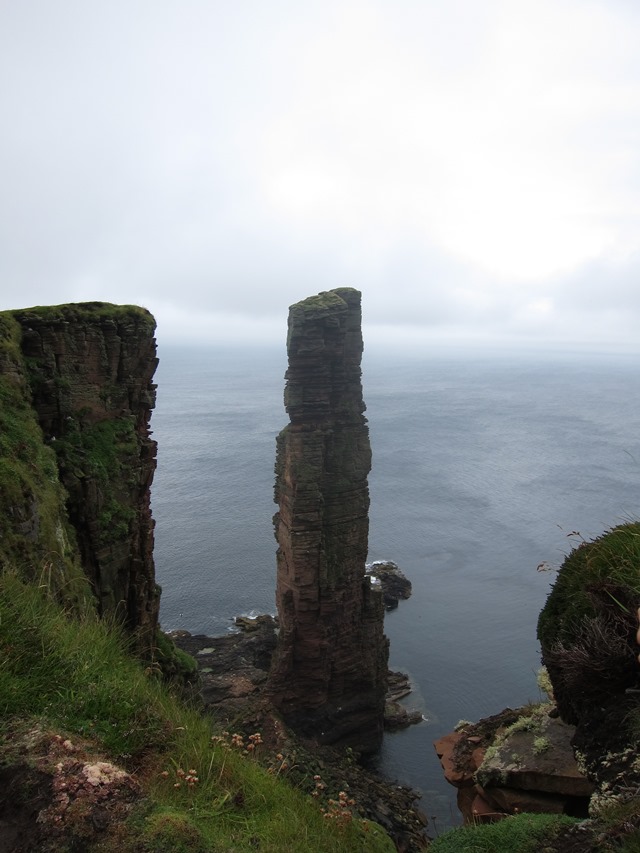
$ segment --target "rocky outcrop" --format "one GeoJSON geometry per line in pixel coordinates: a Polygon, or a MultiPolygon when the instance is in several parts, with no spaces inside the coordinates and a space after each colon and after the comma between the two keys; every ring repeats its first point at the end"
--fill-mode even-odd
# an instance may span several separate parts
{"type": "MultiPolygon", "coordinates": [[[[66,491],[66,512],[74,532],[81,565],[89,580],[101,614],[113,615],[135,636],[139,652],[148,655],[153,647],[158,618],[159,592],[155,582],[153,555],[153,522],[150,510],[150,487],[155,468],[156,444],[150,437],[149,420],[156,396],[152,379],[157,363],[154,334],[155,322],[146,310],[129,306],[112,306],[103,302],[9,311],[11,321],[19,326],[19,357],[15,352],[12,363],[21,369],[31,397],[30,403],[42,431],[48,454],[55,450],[60,480],[66,491]]],[[[36,525],[43,514],[38,508],[32,515],[36,525]]],[[[58,540],[63,546],[67,538],[62,529],[58,540]]]]}
{"type": "Polygon", "coordinates": [[[379,583],[382,588],[383,598],[386,610],[392,610],[398,607],[399,600],[407,600],[412,594],[412,584],[394,561],[375,561],[366,565],[366,571],[374,584],[379,583]]]}
{"type": "Polygon", "coordinates": [[[274,519],[278,547],[277,601],[280,631],[269,682],[271,698],[291,726],[319,742],[345,744],[365,753],[375,751],[382,741],[388,646],[383,630],[384,609],[381,591],[365,574],[368,539],[369,492],[367,478],[372,460],[361,385],[362,342],[360,292],[343,287],[305,300],[290,307],[288,333],[289,364],[286,376],[285,405],[291,421],[277,439],[275,499],[280,508],[274,519]]]}
{"type": "Polygon", "coordinates": [[[578,766],[571,744],[575,729],[562,722],[551,705],[541,705],[533,709],[505,710],[476,724],[467,723],[460,730],[443,736],[434,743],[446,779],[458,789],[458,805],[467,824],[493,820],[526,811],[586,816],[590,797],[595,788],[578,766]]]}

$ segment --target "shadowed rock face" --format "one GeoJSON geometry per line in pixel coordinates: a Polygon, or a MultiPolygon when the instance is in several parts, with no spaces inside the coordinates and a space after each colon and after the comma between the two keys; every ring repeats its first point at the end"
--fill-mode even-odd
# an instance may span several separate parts
{"type": "Polygon", "coordinates": [[[275,499],[280,508],[274,519],[278,551],[277,603],[281,630],[270,678],[270,693],[287,721],[300,732],[321,742],[347,745],[366,753],[378,749],[382,738],[388,647],[383,631],[384,610],[381,592],[364,574],[368,543],[369,496],[367,478],[372,463],[361,383],[362,342],[360,292],[345,287],[304,300],[290,307],[288,338],[289,367],[286,376],[285,405],[291,421],[277,439],[275,499]]]}
{"type": "Polygon", "coordinates": [[[149,420],[155,401],[155,386],[151,383],[157,365],[154,320],[145,309],[99,303],[88,303],[11,312],[22,328],[21,348],[28,370],[33,405],[46,441],[56,452],[61,480],[68,494],[67,513],[76,533],[82,566],[91,583],[101,615],[114,615],[135,636],[139,652],[145,657],[153,647],[159,607],[159,590],[156,586],[153,557],[153,522],[150,510],[150,487],[156,465],[156,442],[150,438],[149,420]]]}

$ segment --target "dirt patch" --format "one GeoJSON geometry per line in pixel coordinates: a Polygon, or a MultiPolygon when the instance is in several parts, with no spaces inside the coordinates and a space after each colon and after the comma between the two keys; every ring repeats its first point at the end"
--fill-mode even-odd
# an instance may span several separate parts
{"type": "Polygon", "coordinates": [[[88,849],[114,826],[126,820],[132,805],[140,795],[139,786],[127,771],[106,760],[87,741],[66,738],[58,733],[34,726],[26,729],[16,727],[6,735],[0,749],[0,853],[25,853],[88,849]]]}

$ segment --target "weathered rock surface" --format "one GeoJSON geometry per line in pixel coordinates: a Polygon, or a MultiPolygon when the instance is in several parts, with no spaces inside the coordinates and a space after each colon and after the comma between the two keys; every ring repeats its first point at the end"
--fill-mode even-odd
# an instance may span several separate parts
{"type": "Polygon", "coordinates": [[[478,771],[477,777],[484,788],[505,787],[566,796],[587,798],[593,793],[594,787],[577,766],[571,742],[576,729],[557,718],[546,716],[541,717],[535,728],[507,733],[486,757],[478,771]]]}
{"type": "Polygon", "coordinates": [[[411,583],[394,561],[375,561],[366,565],[367,574],[372,578],[372,582],[377,582],[381,583],[384,603],[387,610],[395,609],[401,599],[406,600],[411,596],[412,588],[411,583]]]}
{"type": "Polygon", "coordinates": [[[362,351],[360,292],[343,287],[305,300],[290,308],[288,336],[289,365],[286,376],[285,405],[291,421],[277,439],[275,499],[280,508],[274,519],[278,550],[277,604],[281,631],[268,686],[274,702],[292,728],[323,743],[339,743],[364,752],[374,752],[381,744],[386,683],[388,644],[383,632],[383,602],[381,592],[365,575],[368,535],[369,494],[367,478],[372,460],[362,392],[360,367],[362,351]]]}
{"type": "Polygon", "coordinates": [[[421,711],[404,707],[400,701],[411,694],[412,688],[409,677],[406,673],[389,671],[388,676],[384,715],[384,729],[390,731],[394,731],[405,728],[423,721],[423,715],[421,711]]]}
{"type": "Polygon", "coordinates": [[[574,729],[546,712],[544,705],[537,711],[527,714],[509,709],[475,724],[468,724],[461,730],[444,736],[433,742],[446,779],[459,789],[458,804],[466,823],[495,819],[524,811],[586,816],[589,799],[595,788],[577,766],[571,744],[574,729]]]}
{"type": "Polygon", "coordinates": [[[100,303],[86,303],[9,312],[21,327],[21,351],[27,371],[32,403],[46,442],[56,453],[60,477],[68,495],[65,508],[75,531],[82,566],[91,584],[101,614],[115,615],[135,637],[139,651],[147,656],[153,647],[158,616],[159,590],[156,586],[153,557],[153,522],[150,510],[150,487],[155,468],[156,444],[150,437],[149,418],[156,399],[152,380],[157,364],[153,317],[144,309],[100,303]]]}

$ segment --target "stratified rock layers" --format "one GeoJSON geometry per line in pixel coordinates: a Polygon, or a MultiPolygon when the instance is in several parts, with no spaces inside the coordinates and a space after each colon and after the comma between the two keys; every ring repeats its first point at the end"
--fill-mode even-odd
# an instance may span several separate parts
{"type": "Polygon", "coordinates": [[[144,309],[100,303],[85,303],[10,312],[21,327],[21,347],[31,391],[32,403],[47,444],[56,451],[60,477],[67,493],[67,513],[75,530],[82,566],[91,584],[101,614],[116,617],[136,639],[137,650],[146,657],[154,647],[159,605],[159,590],[155,582],[153,554],[153,522],[150,509],[150,487],[156,465],[156,443],[150,438],[149,420],[155,401],[155,385],[151,382],[157,365],[154,318],[144,309]]]}
{"type": "Polygon", "coordinates": [[[305,300],[290,307],[288,338],[289,367],[286,375],[285,404],[291,422],[277,438],[275,499],[280,508],[274,519],[278,550],[277,602],[280,624],[279,640],[270,677],[270,689],[274,702],[291,726],[320,742],[345,744],[365,753],[375,751],[381,744],[387,668],[388,643],[383,633],[384,608],[381,593],[364,574],[367,554],[369,497],[367,477],[371,466],[371,452],[361,385],[362,338],[360,292],[344,287],[305,300]]]}

